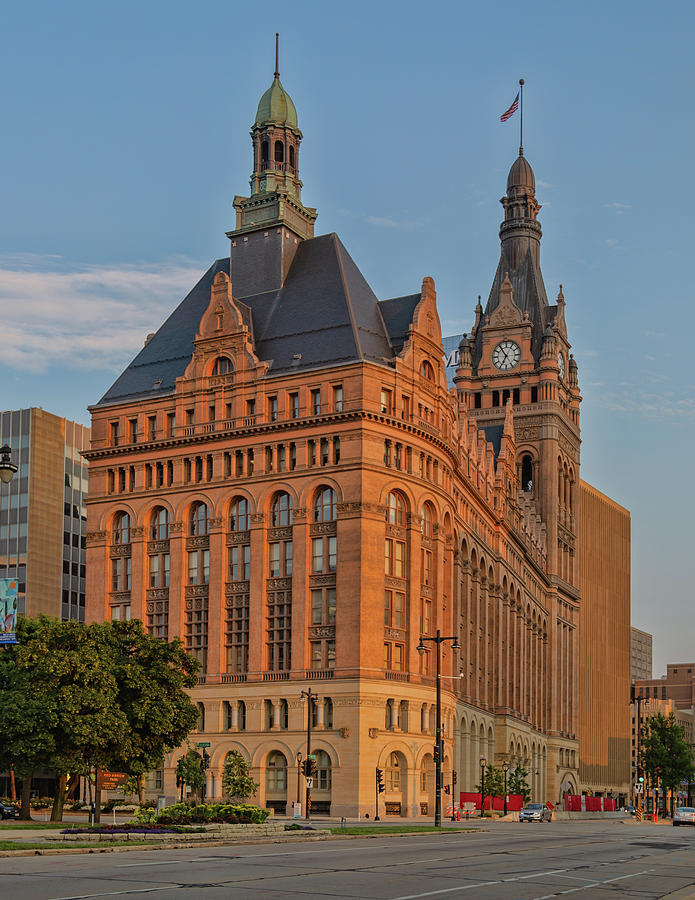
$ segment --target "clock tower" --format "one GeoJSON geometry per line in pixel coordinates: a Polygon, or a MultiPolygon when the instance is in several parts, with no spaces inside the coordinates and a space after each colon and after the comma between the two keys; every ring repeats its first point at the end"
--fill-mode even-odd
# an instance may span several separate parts
{"type": "MultiPolygon", "coordinates": [[[[571,635],[561,626],[549,638],[553,656],[571,670],[577,665],[572,647],[579,606],[577,556],[580,441],[577,365],[570,351],[565,320],[565,301],[561,285],[555,304],[549,304],[540,266],[541,227],[537,217],[541,207],[535,197],[535,175],[521,148],[508,174],[506,195],[501,200],[505,215],[499,231],[501,246],[499,262],[485,310],[478,301],[473,329],[459,344],[459,363],[454,379],[460,404],[494,444],[504,424],[506,409],[511,405],[513,412],[519,493],[510,500],[518,505],[523,514],[540,517],[546,540],[548,586],[557,600],[556,622],[570,624],[571,635]]],[[[571,698],[558,697],[550,704],[553,733],[573,738],[576,733],[576,709],[571,698]]]]}

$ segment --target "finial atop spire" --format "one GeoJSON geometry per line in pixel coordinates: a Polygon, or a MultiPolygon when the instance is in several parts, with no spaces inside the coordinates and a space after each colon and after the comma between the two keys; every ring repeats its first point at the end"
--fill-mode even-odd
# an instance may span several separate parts
{"type": "Polygon", "coordinates": [[[279,79],[279,33],[276,32],[275,39],[275,68],[274,77],[279,79]]]}
{"type": "Polygon", "coordinates": [[[523,149],[523,87],[525,82],[523,78],[519,79],[520,89],[520,139],[519,156],[524,156],[523,149]]]}

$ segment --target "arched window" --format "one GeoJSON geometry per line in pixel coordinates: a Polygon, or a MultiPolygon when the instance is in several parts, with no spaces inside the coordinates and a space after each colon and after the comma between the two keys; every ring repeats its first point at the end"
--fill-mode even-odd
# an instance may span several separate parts
{"type": "Polygon", "coordinates": [[[151,536],[152,540],[168,540],[170,535],[169,528],[169,511],[162,507],[156,507],[152,512],[150,520],[151,528],[151,536]]]}
{"type": "Polygon", "coordinates": [[[405,525],[406,521],[406,510],[405,503],[402,496],[398,493],[394,492],[390,492],[387,496],[387,506],[386,519],[387,523],[395,525],[405,525]]]}
{"type": "Polygon", "coordinates": [[[197,731],[202,732],[205,730],[205,708],[203,702],[196,703],[198,711],[198,716],[196,728],[197,731]]]}
{"type": "Polygon", "coordinates": [[[271,527],[284,527],[292,524],[293,516],[293,506],[291,497],[287,493],[283,492],[275,496],[271,505],[271,527]]]}
{"type": "Polygon", "coordinates": [[[434,529],[434,511],[432,505],[427,501],[423,506],[421,520],[421,528],[422,536],[426,538],[432,538],[434,529]]]}
{"type": "Polygon", "coordinates": [[[396,723],[395,718],[394,700],[391,698],[387,700],[385,712],[385,729],[393,729],[396,723]]]}
{"type": "Polygon", "coordinates": [[[295,166],[295,149],[293,145],[290,145],[289,150],[289,164],[292,170],[295,166]]]}
{"type": "Polygon", "coordinates": [[[275,162],[284,162],[284,146],[282,141],[276,140],[274,147],[274,158],[275,162]]]}
{"type": "Polygon", "coordinates": [[[278,793],[286,791],[287,785],[287,761],[284,755],[278,751],[274,751],[269,754],[267,762],[266,779],[266,788],[269,793],[278,793]]]}
{"type": "Polygon", "coordinates": [[[288,729],[289,714],[289,710],[288,703],[286,699],[281,699],[280,702],[279,714],[280,716],[279,725],[281,729],[286,730],[288,729]]]}
{"type": "Polygon", "coordinates": [[[239,731],[244,731],[246,728],[246,705],[244,700],[238,700],[237,703],[238,727],[239,731]]]}
{"type": "Polygon", "coordinates": [[[261,144],[261,161],[264,166],[266,165],[269,159],[269,145],[267,140],[263,140],[261,144]]]}
{"type": "Polygon", "coordinates": [[[333,702],[331,698],[327,697],[324,700],[324,725],[327,730],[333,728],[333,702]]]}
{"type": "Polygon", "coordinates": [[[202,536],[208,534],[208,508],[206,504],[202,502],[197,502],[191,507],[189,533],[193,536],[202,536]]]}
{"type": "Polygon", "coordinates": [[[316,762],[317,772],[315,785],[317,790],[322,791],[331,791],[331,759],[327,752],[323,750],[316,751],[316,762]]]}
{"type": "Polygon", "coordinates": [[[271,700],[267,699],[263,700],[264,716],[264,730],[268,731],[272,729],[273,723],[273,704],[271,700]]]}
{"type": "Polygon", "coordinates": [[[435,380],[433,367],[426,359],[422,363],[420,373],[422,377],[431,382],[435,380]]]}
{"type": "Polygon", "coordinates": [[[239,497],[233,500],[230,506],[229,526],[229,530],[235,532],[248,530],[249,526],[249,505],[247,499],[239,497]]]}
{"type": "Polygon", "coordinates": [[[390,791],[400,791],[401,787],[401,769],[399,756],[396,752],[392,752],[389,756],[386,768],[386,789],[390,791]]]}
{"type": "Polygon", "coordinates": [[[112,532],[112,540],[113,544],[126,544],[131,542],[131,520],[129,514],[125,512],[119,512],[114,516],[112,532]]]}
{"type": "Polygon", "coordinates": [[[230,374],[233,371],[232,364],[229,358],[221,356],[216,359],[211,374],[214,376],[230,374]]]}
{"type": "Polygon", "coordinates": [[[529,454],[525,454],[522,456],[521,467],[521,486],[523,491],[529,492],[533,490],[533,468],[532,459],[529,454]]]}
{"type": "Polygon", "coordinates": [[[314,508],[313,513],[315,522],[323,522],[334,521],[336,517],[336,504],[337,498],[336,493],[332,488],[324,487],[316,491],[314,502],[314,508]]]}
{"type": "Polygon", "coordinates": [[[428,792],[429,788],[429,780],[432,757],[426,754],[421,763],[420,778],[420,788],[421,792],[428,792]]]}

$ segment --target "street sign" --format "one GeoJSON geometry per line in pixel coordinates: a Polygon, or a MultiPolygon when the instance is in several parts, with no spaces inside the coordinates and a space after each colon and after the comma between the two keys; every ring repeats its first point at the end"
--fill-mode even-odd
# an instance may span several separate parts
{"type": "Polygon", "coordinates": [[[637,794],[642,794],[644,785],[641,783],[635,783],[634,788],[634,793],[637,794]]]}
{"type": "Polygon", "coordinates": [[[211,747],[211,743],[209,742],[199,742],[195,745],[200,748],[209,748],[211,747]]]}
{"type": "Polygon", "coordinates": [[[310,790],[313,786],[313,778],[311,777],[307,777],[306,780],[306,787],[310,790]]]}
{"type": "Polygon", "coordinates": [[[98,773],[98,787],[102,790],[110,791],[116,789],[128,780],[128,775],[125,773],[114,772],[99,770],[98,773]]]}

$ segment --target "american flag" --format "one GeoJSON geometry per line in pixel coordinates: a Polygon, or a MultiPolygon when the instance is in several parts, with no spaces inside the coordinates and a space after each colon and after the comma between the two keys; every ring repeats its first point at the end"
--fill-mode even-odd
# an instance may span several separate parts
{"type": "Polygon", "coordinates": [[[517,110],[519,106],[519,94],[518,92],[511,106],[500,116],[500,122],[506,122],[517,110]]]}

